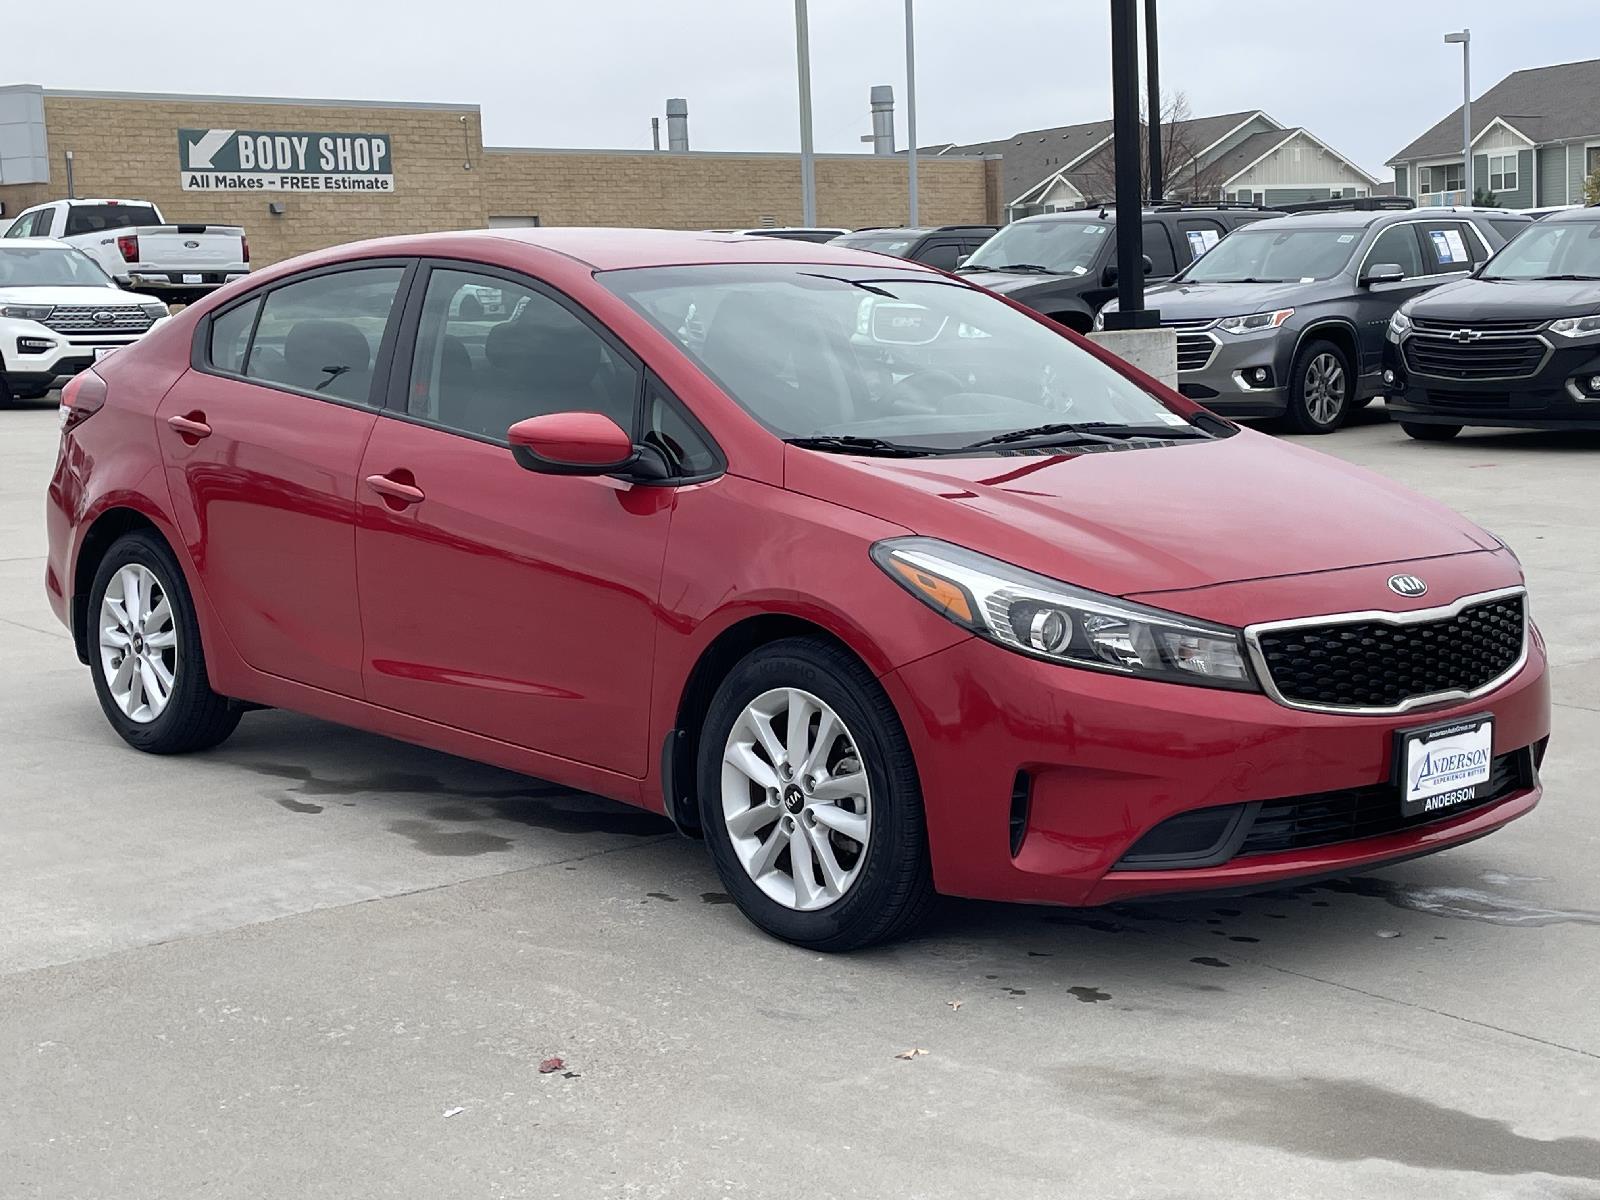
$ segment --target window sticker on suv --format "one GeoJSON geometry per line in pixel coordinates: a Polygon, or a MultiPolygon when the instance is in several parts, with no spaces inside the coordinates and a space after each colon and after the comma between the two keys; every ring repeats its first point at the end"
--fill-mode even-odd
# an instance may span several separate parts
{"type": "Polygon", "coordinates": [[[1464,263],[1471,261],[1466,247],[1461,233],[1457,228],[1429,231],[1437,257],[1441,264],[1464,263]]]}

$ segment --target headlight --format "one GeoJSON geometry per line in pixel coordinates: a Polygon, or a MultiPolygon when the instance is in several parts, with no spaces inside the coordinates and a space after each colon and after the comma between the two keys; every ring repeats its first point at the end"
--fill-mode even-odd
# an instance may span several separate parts
{"type": "Polygon", "coordinates": [[[0,315],[7,318],[36,321],[44,321],[50,316],[53,310],[53,306],[45,305],[7,305],[0,308],[0,315]]]}
{"type": "Polygon", "coordinates": [[[1404,312],[1397,310],[1391,317],[1387,330],[1387,337],[1389,341],[1397,343],[1412,330],[1413,325],[1411,320],[1404,312]]]}
{"type": "Polygon", "coordinates": [[[1237,334],[1249,333],[1278,328],[1295,312],[1293,308],[1240,316],[1225,317],[1216,322],[1216,328],[1226,332],[1237,334]]]}
{"type": "Polygon", "coordinates": [[[1095,315],[1092,325],[1093,332],[1099,332],[1104,330],[1106,317],[1104,307],[1095,315]]]}
{"type": "Polygon", "coordinates": [[[1569,338],[1576,339],[1600,335],[1600,314],[1589,316],[1558,319],[1549,325],[1549,332],[1569,338]]]}
{"type": "Polygon", "coordinates": [[[140,304],[143,313],[153,321],[161,319],[170,315],[167,306],[159,302],[140,304]]]}
{"type": "Polygon", "coordinates": [[[1151,608],[1081,589],[936,539],[911,537],[881,541],[872,547],[873,560],[912,595],[971,632],[1014,651],[1061,664],[1130,676],[1237,690],[1258,691],[1237,630],[1151,608]]]}

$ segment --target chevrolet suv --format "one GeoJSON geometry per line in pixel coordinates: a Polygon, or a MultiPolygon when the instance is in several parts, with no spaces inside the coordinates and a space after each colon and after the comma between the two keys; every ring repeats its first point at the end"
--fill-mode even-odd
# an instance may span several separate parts
{"type": "Polygon", "coordinates": [[[1445,208],[1416,209],[1402,199],[1354,201],[1261,221],[1231,237],[1171,281],[1146,293],[1148,306],[1159,311],[1163,324],[1178,329],[1178,391],[1219,413],[1244,417],[1283,417],[1294,432],[1322,435],[1336,430],[1354,410],[1384,393],[1383,364],[1386,329],[1399,305],[1441,284],[1464,278],[1532,220],[1507,211],[1445,208]]]}

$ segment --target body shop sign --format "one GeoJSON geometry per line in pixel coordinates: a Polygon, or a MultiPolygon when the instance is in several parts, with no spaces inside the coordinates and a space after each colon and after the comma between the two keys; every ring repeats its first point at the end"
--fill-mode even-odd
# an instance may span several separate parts
{"type": "Polygon", "coordinates": [[[393,193],[394,185],[390,138],[386,134],[255,131],[227,129],[179,129],[179,154],[183,189],[203,191],[292,191],[322,193],[393,193]]]}

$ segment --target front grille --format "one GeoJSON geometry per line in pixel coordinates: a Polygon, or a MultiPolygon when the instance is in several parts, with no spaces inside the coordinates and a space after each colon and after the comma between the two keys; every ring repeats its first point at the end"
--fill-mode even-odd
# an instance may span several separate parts
{"type": "Polygon", "coordinates": [[[1191,372],[1200,370],[1206,367],[1217,348],[1217,342],[1212,336],[1202,333],[1180,333],[1177,337],[1177,367],[1180,372],[1191,372]]]}
{"type": "Polygon", "coordinates": [[[1403,813],[1397,787],[1389,783],[1265,802],[1261,805],[1235,857],[1280,852],[1385,835],[1431,822],[1452,818],[1532,786],[1532,774],[1528,749],[1496,757],[1491,764],[1491,775],[1480,796],[1468,803],[1408,818],[1403,813]]]}
{"type": "Polygon", "coordinates": [[[56,331],[66,333],[143,333],[152,325],[152,319],[140,306],[56,306],[43,324],[56,331]],[[105,320],[96,320],[97,314],[110,318],[105,320]]]}
{"type": "Polygon", "coordinates": [[[1401,616],[1256,631],[1252,636],[1272,683],[1284,701],[1295,706],[1338,709],[1394,709],[1420,697],[1459,692],[1474,693],[1509,672],[1522,656],[1525,636],[1525,599],[1521,593],[1487,600],[1440,619],[1406,623],[1401,616]]]}
{"type": "Polygon", "coordinates": [[[1413,318],[1413,328],[1420,332],[1435,332],[1447,335],[1456,331],[1464,329],[1487,333],[1510,334],[1533,333],[1541,329],[1545,322],[1541,320],[1513,319],[1507,320],[1472,320],[1452,321],[1422,318],[1413,318]]]}
{"type": "Polygon", "coordinates": [[[1506,409],[1511,407],[1511,395],[1507,392],[1473,392],[1436,389],[1428,389],[1423,402],[1427,405],[1459,409],[1485,410],[1490,409],[1506,409]]]}
{"type": "Polygon", "coordinates": [[[1405,362],[1412,373],[1435,377],[1467,380],[1475,379],[1521,378],[1536,374],[1550,349],[1545,342],[1534,336],[1498,336],[1463,342],[1432,334],[1410,336],[1404,343],[1405,362]]]}

